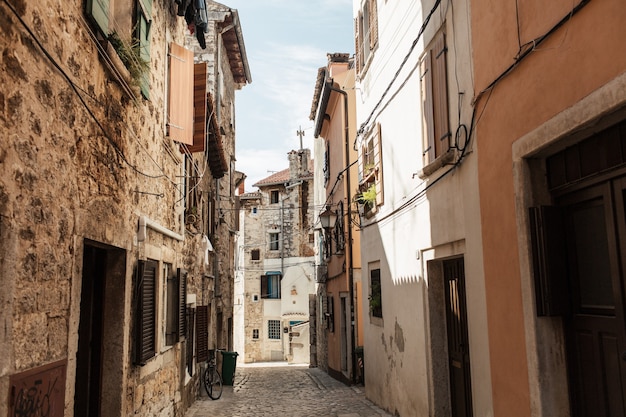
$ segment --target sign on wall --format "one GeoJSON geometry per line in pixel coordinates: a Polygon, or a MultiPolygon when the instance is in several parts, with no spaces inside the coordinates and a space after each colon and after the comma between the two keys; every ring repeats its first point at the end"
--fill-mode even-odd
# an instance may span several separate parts
{"type": "Polygon", "coordinates": [[[8,417],[60,417],[64,416],[65,385],[67,360],[63,360],[10,376],[9,411],[8,417]]]}

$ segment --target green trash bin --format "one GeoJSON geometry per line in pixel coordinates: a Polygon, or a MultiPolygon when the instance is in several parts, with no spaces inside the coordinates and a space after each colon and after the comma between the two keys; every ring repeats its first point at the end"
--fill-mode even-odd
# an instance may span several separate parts
{"type": "Polygon", "coordinates": [[[222,375],[223,385],[228,385],[232,386],[233,384],[236,367],[236,361],[238,354],[237,352],[221,351],[223,359],[222,364],[222,375]]]}

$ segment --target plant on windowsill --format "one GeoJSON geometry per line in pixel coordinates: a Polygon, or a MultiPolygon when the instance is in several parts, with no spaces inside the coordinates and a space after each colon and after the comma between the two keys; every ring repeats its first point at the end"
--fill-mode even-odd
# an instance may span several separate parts
{"type": "Polygon", "coordinates": [[[381,298],[380,294],[376,294],[369,296],[369,303],[370,311],[373,312],[381,308],[381,298]]]}
{"type": "Polygon", "coordinates": [[[370,207],[374,207],[376,200],[376,188],[375,183],[370,183],[367,189],[361,192],[355,196],[355,200],[356,200],[358,204],[366,205],[370,207]]]}
{"type": "Polygon", "coordinates": [[[142,78],[147,74],[150,68],[149,63],[141,57],[141,47],[139,42],[135,38],[130,42],[124,42],[114,30],[108,37],[109,42],[119,57],[122,63],[127,70],[130,78],[130,84],[134,87],[138,88],[140,86],[142,78]]]}

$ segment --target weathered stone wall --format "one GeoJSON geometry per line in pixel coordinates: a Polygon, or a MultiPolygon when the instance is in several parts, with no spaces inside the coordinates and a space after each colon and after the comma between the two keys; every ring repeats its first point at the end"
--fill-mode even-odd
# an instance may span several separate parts
{"type": "MultiPolygon", "coordinates": [[[[183,45],[186,25],[169,2],[153,2],[151,33],[150,100],[143,100],[136,89],[134,98],[122,89],[89,34],[92,29],[86,22],[81,1],[62,4],[54,1],[27,2],[11,0],[15,13],[4,3],[0,4],[0,131],[0,253],[0,349],[0,395],[7,395],[11,375],[59,360],[67,360],[65,397],[66,415],[73,412],[84,249],[84,241],[121,249],[125,256],[125,269],[121,281],[120,339],[104,341],[122,360],[104,364],[106,375],[118,374],[120,398],[104,400],[118,402],[120,414],[151,417],[180,415],[197,390],[197,380],[184,380],[182,343],[162,351],[162,336],[158,336],[159,352],[145,367],[132,365],[134,301],[133,294],[133,271],[138,259],[150,258],[189,270],[189,293],[197,293],[199,302],[206,284],[201,277],[212,270],[214,263],[205,266],[200,238],[181,226],[181,166],[183,159],[177,145],[166,136],[167,46],[171,40],[183,45]],[[148,228],[146,242],[137,241],[138,216],[145,216],[172,231],[186,236],[182,243],[148,228]],[[23,18],[27,28],[17,18],[23,18]]],[[[220,277],[232,277],[232,248],[229,244],[219,247],[220,277]]],[[[207,190],[215,195],[229,194],[228,174],[219,189],[210,189],[214,181],[206,177],[207,190]]],[[[225,66],[226,101],[234,101],[233,82],[225,66]]],[[[234,131],[227,131],[224,144],[229,156],[234,155],[234,131]]],[[[228,242],[230,231],[220,225],[220,241],[228,242]]],[[[232,292],[225,292],[223,302],[232,309],[232,292]]],[[[6,402],[1,401],[0,415],[7,415],[6,402]]],[[[229,103],[222,111],[226,116],[231,108],[229,103]]]]}

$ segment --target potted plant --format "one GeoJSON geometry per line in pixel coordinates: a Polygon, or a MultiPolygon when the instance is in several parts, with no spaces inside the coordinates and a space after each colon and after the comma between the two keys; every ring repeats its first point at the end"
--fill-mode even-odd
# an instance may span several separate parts
{"type": "Polygon", "coordinates": [[[116,31],[115,31],[110,34],[108,38],[110,46],[114,49],[120,60],[126,69],[127,69],[130,83],[135,87],[139,87],[142,79],[149,70],[150,68],[150,63],[141,57],[141,46],[138,40],[134,39],[130,42],[122,40],[116,31]]]}

